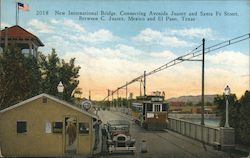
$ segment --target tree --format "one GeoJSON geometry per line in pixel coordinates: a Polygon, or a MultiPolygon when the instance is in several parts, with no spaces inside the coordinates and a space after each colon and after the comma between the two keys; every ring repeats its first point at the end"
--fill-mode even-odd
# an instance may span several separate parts
{"type": "Polygon", "coordinates": [[[128,100],[126,98],[122,98],[121,103],[122,101],[122,105],[120,106],[125,107],[127,108],[128,106],[128,100]]]}
{"type": "Polygon", "coordinates": [[[76,68],[75,63],[75,58],[71,58],[73,59],[70,59],[69,63],[66,63],[63,59],[61,63],[62,63],[61,67],[59,69],[59,78],[62,82],[64,86],[63,98],[68,101],[72,101],[70,100],[74,97],[73,92],[77,87],[79,83],[79,80],[77,79],[79,76],[79,72],[80,68],[78,65],[76,68]]]}
{"type": "Polygon", "coordinates": [[[187,101],[186,104],[188,106],[193,106],[193,103],[191,101],[187,101]]]}
{"type": "Polygon", "coordinates": [[[211,106],[214,105],[210,102],[207,102],[206,101],[205,106],[211,106]]]}
{"type": "Polygon", "coordinates": [[[64,87],[64,91],[61,98],[67,101],[73,101],[72,98],[74,97],[73,92],[77,87],[79,83],[79,79],[78,81],[80,67],[79,66],[75,66],[75,58],[70,59],[69,63],[65,62],[65,60],[60,60],[54,48],[52,50],[51,54],[48,55],[48,57],[41,55],[41,60],[40,60],[42,76],[42,88],[43,92],[56,96],[59,96],[57,89],[57,87],[60,81],[62,82],[64,87]]]}
{"type": "Polygon", "coordinates": [[[69,101],[73,101],[72,97],[74,97],[72,93],[79,84],[79,80],[78,80],[80,67],[75,65],[75,59],[70,59],[69,63],[62,60],[57,56],[55,49],[52,49],[52,53],[46,56],[41,53],[40,57],[37,59],[31,54],[24,55],[19,48],[14,46],[4,50],[2,54],[0,54],[0,109],[6,108],[19,102],[39,94],[42,93],[47,93],[58,97],[57,87],[60,81],[62,81],[64,85],[63,99],[69,101]]]}
{"type": "Polygon", "coordinates": [[[8,107],[26,99],[27,99],[37,94],[39,94],[40,90],[40,72],[38,64],[36,58],[29,54],[26,58],[19,48],[13,46],[9,48],[4,50],[0,57],[0,108],[2,109],[8,107]]]}
{"type": "MultiPolygon", "coordinates": [[[[226,111],[225,113],[226,105],[226,99],[224,94],[222,95],[217,95],[214,99],[214,104],[217,105],[217,113],[220,117],[221,116],[220,126],[224,126],[225,122],[225,117],[226,111]]],[[[230,96],[228,96],[229,108],[229,123],[230,125],[235,124],[235,119],[237,118],[234,118],[233,112],[237,106],[236,106],[238,103],[237,98],[235,94],[230,94],[230,96]]]]}
{"type": "Polygon", "coordinates": [[[30,93],[29,96],[34,96],[40,94],[42,92],[41,79],[41,73],[40,66],[37,59],[34,55],[30,54],[26,57],[26,61],[25,59],[27,66],[28,70],[28,74],[30,78],[29,82],[31,86],[30,85],[30,90],[28,92],[30,93]]]}
{"type": "Polygon", "coordinates": [[[239,103],[240,101],[240,106],[237,108],[239,109],[237,113],[239,114],[240,111],[240,122],[238,122],[239,126],[239,137],[242,143],[245,144],[250,145],[250,113],[250,92],[248,91],[246,91],[244,95],[240,98],[239,103]]]}
{"type": "MultiPolygon", "coordinates": [[[[235,137],[236,143],[241,143],[245,144],[250,145],[250,134],[249,136],[250,130],[250,123],[249,125],[250,119],[250,114],[249,116],[250,110],[250,93],[247,91],[241,98],[240,100],[237,100],[235,94],[231,94],[228,99],[229,99],[229,125],[235,129],[235,137]]],[[[224,126],[225,122],[225,106],[226,104],[224,95],[220,96],[215,97],[214,102],[214,104],[218,106],[218,115],[222,116],[221,117],[221,121],[219,125],[224,126]]]]}
{"type": "Polygon", "coordinates": [[[52,49],[52,53],[48,55],[48,57],[44,56],[46,55],[41,54],[40,59],[41,59],[40,61],[42,76],[42,90],[45,94],[46,93],[56,96],[58,95],[57,87],[60,81],[59,76],[60,59],[58,57],[55,51],[55,49],[52,49]]]}

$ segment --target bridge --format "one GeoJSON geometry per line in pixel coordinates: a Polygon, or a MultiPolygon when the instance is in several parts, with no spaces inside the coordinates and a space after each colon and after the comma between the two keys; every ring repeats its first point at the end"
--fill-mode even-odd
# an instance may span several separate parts
{"type": "MultiPolygon", "coordinates": [[[[139,82],[140,82],[140,95],[142,95],[141,90],[143,84],[143,93],[145,97],[146,93],[146,77],[153,75],[159,72],[172,67],[181,63],[185,61],[198,61],[202,62],[201,86],[201,125],[204,125],[204,108],[205,104],[204,100],[205,78],[205,54],[210,53],[214,51],[219,50],[223,48],[231,45],[236,44],[249,39],[250,37],[250,33],[248,33],[222,42],[208,47],[205,47],[205,39],[202,39],[202,44],[196,47],[191,51],[186,54],[182,55],[171,61],[170,61],[163,65],[155,69],[148,72],[144,71],[143,75],[141,75],[135,78],[121,86],[113,90],[108,89],[108,93],[106,97],[102,100],[104,101],[107,100],[109,104],[110,97],[112,98],[112,102],[113,102],[114,94],[117,93],[117,100],[119,97],[119,90],[125,89],[126,91],[126,96],[125,98],[127,101],[128,97],[128,86],[134,83],[139,82]],[[199,57],[202,56],[201,60],[197,57],[199,57]]],[[[249,57],[249,63],[250,61],[250,55],[249,57]]],[[[250,79],[250,74],[249,76],[249,81],[250,79]]],[[[250,83],[249,85],[249,90],[250,88],[250,83]]]]}
{"type": "MultiPolygon", "coordinates": [[[[116,119],[124,119],[129,120],[132,126],[131,131],[132,135],[137,139],[137,148],[140,149],[141,141],[144,140],[147,142],[148,152],[142,154],[139,149],[135,154],[129,155],[123,155],[115,154],[110,157],[242,157],[247,156],[242,153],[238,153],[231,149],[235,148],[234,139],[234,129],[232,128],[215,127],[207,126],[204,123],[204,63],[205,54],[218,50],[223,48],[249,39],[250,38],[250,34],[246,34],[214,45],[213,46],[205,47],[205,39],[203,39],[201,44],[188,53],[177,58],[149,72],[144,71],[143,74],[135,78],[114,90],[108,89],[108,95],[102,100],[110,106],[110,111],[99,111],[99,117],[104,123],[109,120],[116,119]],[[201,101],[202,105],[201,112],[201,124],[197,124],[171,117],[168,118],[169,121],[167,130],[161,131],[148,131],[143,129],[135,123],[131,121],[131,116],[128,111],[123,113],[121,109],[114,108],[109,105],[113,105],[114,94],[117,93],[117,100],[119,97],[119,90],[126,89],[126,95],[125,99],[128,99],[128,86],[136,82],[140,82],[140,92],[143,85],[143,89],[144,97],[146,94],[146,77],[153,75],[161,71],[181,63],[185,61],[198,61],[202,62],[202,74],[201,101]],[[201,59],[197,58],[201,56],[201,59]]],[[[105,155],[105,150],[102,151],[102,156],[105,155]]],[[[105,147],[101,148],[105,149],[105,147]]]]}
{"type": "MultiPolygon", "coordinates": [[[[170,118],[170,127],[162,131],[149,131],[144,129],[137,124],[132,121],[130,113],[125,111],[120,108],[112,108],[109,110],[99,110],[98,114],[100,118],[103,122],[103,124],[110,120],[116,120],[120,119],[125,120],[129,120],[131,125],[130,131],[132,136],[136,139],[136,151],[133,153],[127,152],[115,153],[109,154],[106,149],[105,142],[99,143],[103,145],[100,146],[101,150],[99,154],[95,155],[97,157],[105,157],[126,158],[130,158],[134,157],[139,158],[143,157],[152,158],[163,158],[167,157],[176,158],[186,157],[191,158],[222,158],[235,157],[240,158],[247,157],[249,153],[244,153],[234,150],[230,149],[226,150],[219,150],[210,144],[208,143],[218,140],[220,138],[219,133],[219,128],[211,127],[206,127],[210,133],[215,132],[215,133],[209,135],[205,129],[204,132],[204,141],[199,140],[202,136],[197,132],[193,131],[196,127],[190,130],[186,124],[186,130],[182,127],[181,123],[174,124],[170,118]],[[146,143],[147,152],[143,153],[140,151],[143,139],[146,143]],[[183,134],[188,131],[192,131],[188,134],[194,133],[194,137],[183,134]]],[[[177,118],[173,120],[178,120],[177,118]]]]}

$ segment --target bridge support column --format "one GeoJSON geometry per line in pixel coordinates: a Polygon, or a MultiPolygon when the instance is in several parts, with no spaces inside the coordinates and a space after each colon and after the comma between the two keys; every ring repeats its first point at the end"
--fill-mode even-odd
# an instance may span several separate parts
{"type": "Polygon", "coordinates": [[[220,130],[220,137],[221,149],[224,150],[233,149],[235,146],[235,132],[234,128],[228,127],[221,127],[220,130]]]}

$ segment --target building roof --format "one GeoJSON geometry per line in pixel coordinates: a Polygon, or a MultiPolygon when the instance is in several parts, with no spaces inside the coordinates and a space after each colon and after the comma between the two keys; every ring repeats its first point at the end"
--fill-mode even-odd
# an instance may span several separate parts
{"type": "Polygon", "coordinates": [[[96,115],[92,114],[77,107],[65,101],[59,99],[51,95],[50,95],[43,93],[39,95],[38,95],[26,100],[16,104],[0,111],[0,113],[3,113],[9,111],[25,104],[33,101],[42,97],[45,97],[50,99],[61,104],[65,105],[65,106],[77,111],[87,115],[96,119],[98,119],[96,115]]]}
{"type": "Polygon", "coordinates": [[[4,28],[6,29],[1,30],[1,34],[3,38],[6,34],[7,31],[7,36],[13,38],[20,39],[18,38],[23,38],[28,39],[35,40],[39,46],[44,46],[44,45],[40,40],[39,38],[34,35],[18,25],[15,25],[8,28],[4,28]]]}

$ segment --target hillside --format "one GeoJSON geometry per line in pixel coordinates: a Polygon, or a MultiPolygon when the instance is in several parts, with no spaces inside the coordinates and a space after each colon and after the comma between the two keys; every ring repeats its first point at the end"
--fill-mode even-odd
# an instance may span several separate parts
{"type": "MultiPolygon", "coordinates": [[[[191,103],[196,104],[200,102],[201,102],[201,95],[197,95],[199,96],[182,96],[174,98],[167,99],[168,102],[193,102],[191,103]]],[[[206,102],[210,102],[213,103],[214,99],[217,95],[216,94],[214,95],[206,95],[205,94],[204,99],[205,104],[206,102]]]]}

